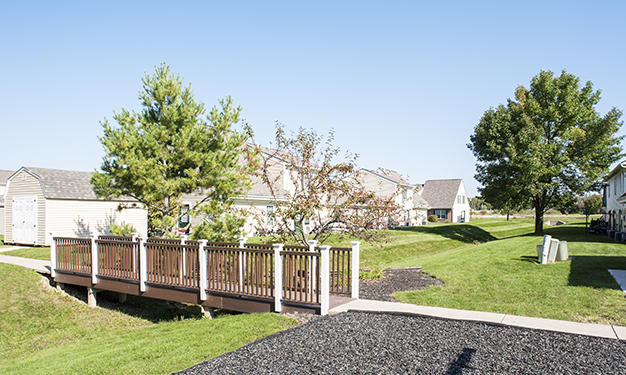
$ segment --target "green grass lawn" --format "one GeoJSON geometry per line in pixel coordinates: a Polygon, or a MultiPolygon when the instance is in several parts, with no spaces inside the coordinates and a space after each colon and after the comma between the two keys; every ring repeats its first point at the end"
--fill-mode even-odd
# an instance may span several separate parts
{"type": "Polygon", "coordinates": [[[586,235],[584,231],[584,221],[557,227],[545,227],[546,232],[561,240],[568,241],[569,254],[574,256],[573,260],[543,266],[537,263],[536,245],[541,242],[541,237],[530,235],[534,228],[524,229],[523,219],[509,224],[504,221],[497,222],[477,220],[469,224],[449,225],[450,232],[456,229],[462,233],[480,233],[498,238],[474,244],[466,240],[464,245],[425,255],[418,252],[387,264],[395,266],[422,265],[424,271],[445,281],[446,285],[426,290],[397,293],[397,297],[405,302],[423,305],[475,310],[594,323],[626,325],[626,297],[606,269],[626,269],[626,245],[617,243],[605,237],[586,235]],[[472,229],[461,227],[477,225],[472,229]]]}
{"type": "Polygon", "coordinates": [[[201,319],[199,307],[130,296],[127,302],[135,313],[127,314],[114,309],[90,308],[68,296],[44,288],[39,274],[14,265],[0,264],[0,374],[48,374],[52,373],[83,374],[166,374],[186,368],[266,336],[293,326],[294,321],[275,314],[229,314],[222,312],[214,320],[201,319]]]}
{"type": "Polygon", "coordinates": [[[8,251],[2,252],[3,255],[15,256],[20,257],[35,259],[44,260],[51,260],[50,253],[50,247],[28,247],[30,248],[25,248],[8,251]]]}

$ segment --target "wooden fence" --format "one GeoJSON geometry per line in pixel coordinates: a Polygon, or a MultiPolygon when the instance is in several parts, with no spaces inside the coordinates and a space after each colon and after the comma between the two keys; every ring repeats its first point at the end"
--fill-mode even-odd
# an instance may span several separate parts
{"type": "Polygon", "coordinates": [[[329,293],[343,294],[358,298],[358,272],[351,271],[358,268],[358,242],[352,243],[352,248],[332,248],[328,246],[316,247],[316,242],[312,241],[309,247],[260,244],[247,244],[244,239],[238,243],[195,241],[176,239],[103,236],[89,239],[52,237],[51,255],[53,277],[58,273],[90,276],[94,288],[98,288],[101,279],[110,279],[138,284],[142,293],[148,285],[199,292],[200,300],[205,300],[214,294],[231,295],[259,300],[274,301],[274,311],[281,311],[283,303],[318,306],[323,315],[328,311],[329,293]]]}

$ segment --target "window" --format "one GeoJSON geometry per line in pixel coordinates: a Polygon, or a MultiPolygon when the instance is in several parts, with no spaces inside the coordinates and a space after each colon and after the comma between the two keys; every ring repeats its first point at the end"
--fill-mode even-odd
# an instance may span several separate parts
{"type": "Polygon", "coordinates": [[[438,218],[439,219],[443,219],[447,220],[447,210],[434,210],[434,216],[435,214],[438,218]]]}
{"type": "Polygon", "coordinates": [[[272,205],[268,205],[266,206],[267,214],[267,225],[270,227],[274,225],[274,215],[273,217],[274,206],[272,205]]]}
{"type": "Polygon", "coordinates": [[[405,189],[403,190],[402,199],[405,200],[407,199],[407,189],[405,189]]]}

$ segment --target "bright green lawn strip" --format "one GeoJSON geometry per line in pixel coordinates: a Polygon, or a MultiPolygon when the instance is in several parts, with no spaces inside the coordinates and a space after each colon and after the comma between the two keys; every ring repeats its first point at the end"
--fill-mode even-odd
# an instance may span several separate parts
{"type": "MultiPolygon", "coordinates": [[[[603,237],[585,235],[582,226],[565,226],[547,229],[557,238],[567,240],[570,254],[575,256],[574,260],[548,265],[537,265],[536,244],[541,241],[541,237],[529,236],[515,237],[473,246],[465,246],[448,252],[420,258],[420,263],[425,271],[445,281],[446,285],[428,290],[397,293],[397,297],[406,302],[414,304],[494,312],[526,316],[608,324],[626,325],[626,299],[614,280],[606,270],[610,268],[626,269],[626,247],[603,237]]],[[[413,261],[408,259],[404,264],[397,261],[396,266],[408,265],[413,261]]]]}
{"type": "Polygon", "coordinates": [[[78,374],[168,374],[189,367],[240,347],[248,343],[285,329],[292,324],[289,319],[273,314],[242,314],[240,315],[224,315],[213,320],[196,319],[168,322],[133,330],[111,330],[99,336],[93,336],[78,342],[65,344],[41,350],[30,355],[8,360],[4,364],[0,373],[27,374],[69,373],[78,374]]]}
{"type": "Polygon", "coordinates": [[[26,258],[42,260],[50,260],[50,247],[33,247],[31,248],[25,248],[3,252],[2,255],[6,255],[26,258]]]}
{"type": "MultiPolygon", "coordinates": [[[[194,318],[178,320],[176,316],[200,316],[198,307],[130,296],[127,302],[145,311],[139,315],[150,320],[130,316],[117,311],[100,308],[92,309],[72,298],[44,288],[39,274],[14,265],[0,264],[0,374],[69,373],[169,373],[191,366],[214,356],[237,348],[244,344],[292,326],[294,321],[274,314],[246,314],[232,315],[222,314],[213,320],[194,318]],[[198,313],[189,315],[190,309],[198,313]]],[[[99,301],[104,298],[99,293],[99,301]]]]}

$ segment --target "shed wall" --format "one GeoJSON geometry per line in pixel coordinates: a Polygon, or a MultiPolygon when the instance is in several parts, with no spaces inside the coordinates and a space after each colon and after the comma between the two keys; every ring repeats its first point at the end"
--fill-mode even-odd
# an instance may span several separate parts
{"type": "Polygon", "coordinates": [[[5,199],[5,220],[4,224],[5,228],[5,243],[13,243],[12,229],[13,219],[13,209],[12,198],[19,196],[37,196],[37,245],[43,245],[46,240],[45,215],[45,200],[41,186],[40,181],[29,173],[22,172],[12,177],[8,184],[5,199]]]}
{"type": "MultiPolygon", "coordinates": [[[[46,223],[47,233],[52,232],[55,236],[84,237],[97,236],[103,234],[109,234],[110,225],[132,224],[142,236],[147,236],[147,210],[138,208],[128,209],[118,212],[117,208],[120,202],[112,201],[61,200],[59,199],[48,199],[46,202],[46,213],[47,211],[46,223]]],[[[45,239],[45,244],[49,245],[50,239],[48,234],[45,239]]]]}

